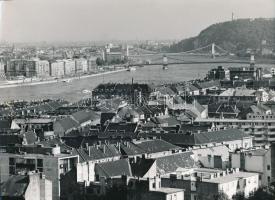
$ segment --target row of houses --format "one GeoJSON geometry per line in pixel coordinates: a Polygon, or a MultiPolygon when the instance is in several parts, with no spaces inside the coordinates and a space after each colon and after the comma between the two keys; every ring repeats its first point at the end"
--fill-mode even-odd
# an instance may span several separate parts
{"type": "Polygon", "coordinates": [[[43,181],[47,180],[47,195],[50,191],[52,199],[70,198],[82,195],[93,196],[95,199],[113,193],[109,188],[123,186],[132,194],[126,199],[135,199],[139,194],[134,192],[144,193],[144,195],[156,195],[160,192],[165,198],[180,192],[179,199],[195,199],[202,195],[208,196],[212,199],[221,192],[227,195],[230,199],[240,191],[247,197],[261,186],[268,186],[274,179],[274,145],[267,149],[254,149],[248,148],[241,151],[230,151],[226,145],[220,144],[203,146],[184,149],[159,139],[141,139],[129,141],[123,141],[88,144],[80,148],[73,148],[57,139],[41,142],[35,145],[20,145],[1,148],[0,175],[2,195],[12,197],[21,195],[28,199],[32,199],[27,196],[30,190],[24,190],[16,194],[8,191],[8,186],[15,186],[16,181],[24,177],[29,181],[24,185],[34,192],[37,185],[42,189],[46,187],[43,181]],[[42,174],[35,184],[30,184],[33,171],[38,174],[42,174]],[[256,161],[258,167],[254,167],[249,164],[256,161]],[[145,180],[143,187],[137,186],[145,180]],[[82,192],[83,186],[86,192],[82,192]]]}
{"type": "Polygon", "coordinates": [[[11,77],[17,76],[32,77],[46,77],[48,76],[59,77],[77,74],[81,74],[89,72],[97,72],[96,58],[90,58],[88,59],[80,58],[78,59],[72,59],[54,60],[50,60],[28,59],[13,59],[9,60],[4,68],[4,73],[5,71],[6,76],[11,77]]]}

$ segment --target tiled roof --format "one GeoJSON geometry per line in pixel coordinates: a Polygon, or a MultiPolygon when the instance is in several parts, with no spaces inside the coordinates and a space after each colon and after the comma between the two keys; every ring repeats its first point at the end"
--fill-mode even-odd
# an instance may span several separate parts
{"type": "Polygon", "coordinates": [[[159,152],[172,150],[176,149],[180,149],[180,147],[174,145],[163,140],[157,139],[153,139],[155,140],[141,140],[133,141],[133,142],[136,146],[140,148],[144,151],[148,153],[154,153],[159,152]]]}
{"type": "Polygon", "coordinates": [[[13,121],[9,120],[0,120],[0,129],[10,129],[11,127],[11,122],[13,121]]]}
{"type": "Polygon", "coordinates": [[[23,138],[21,136],[17,135],[10,135],[0,134],[0,146],[6,146],[12,144],[22,144],[23,140],[23,138]]]}
{"type": "Polygon", "coordinates": [[[117,148],[114,144],[110,144],[106,145],[107,144],[101,144],[103,145],[91,146],[89,148],[89,154],[90,160],[97,160],[107,158],[121,156],[121,154],[117,148]]]}
{"type": "Polygon", "coordinates": [[[110,132],[123,133],[121,134],[126,133],[135,133],[137,128],[137,123],[109,123],[106,128],[104,132],[107,133],[109,132],[112,133],[110,132]]]}
{"type": "Polygon", "coordinates": [[[173,144],[179,145],[182,146],[186,146],[201,145],[211,143],[220,143],[224,142],[229,141],[239,140],[249,136],[240,130],[236,129],[228,129],[226,130],[215,131],[205,132],[199,132],[190,133],[186,132],[185,134],[183,133],[148,133],[147,136],[158,136],[162,139],[173,144]]]}
{"type": "Polygon", "coordinates": [[[150,169],[155,162],[155,160],[153,159],[138,159],[137,162],[133,163],[131,163],[131,167],[133,176],[139,177],[143,177],[150,169]]]}
{"type": "Polygon", "coordinates": [[[123,175],[132,176],[132,173],[130,165],[128,159],[123,159],[119,160],[110,162],[100,163],[96,163],[96,167],[97,167],[101,168],[103,172],[104,172],[107,177],[115,177],[123,175]]]}
{"type": "Polygon", "coordinates": [[[219,81],[205,81],[203,82],[199,82],[195,83],[195,87],[199,88],[200,89],[204,89],[214,87],[219,87],[220,85],[219,81]]]}
{"type": "Polygon", "coordinates": [[[243,139],[244,137],[248,137],[249,136],[242,131],[238,129],[227,129],[225,130],[213,131],[200,133],[196,133],[194,134],[195,138],[195,143],[198,144],[203,144],[215,142],[215,143],[219,143],[227,141],[231,141],[243,139]]]}
{"type": "Polygon", "coordinates": [[[27,188],[29,183],[29,179],[27,176],[19,175],[11,175],[8,180],[3,183],[0,187],[1,187],[1,192],[0,196],[5,197],[23,197],[27,188]]]}
{"type": "Polygon", "coordinates": [[[139,155],[145,153],[145,150],[144,150],[136,145],[130,142],[125,142],[127,143],[120,143],[120,146],[122,153],[129,156],[134,155],[139,155]]]}
{"type": "Polygon", "coordinates": [[[178,153],[163,157],[156,158],[157,169],[157,173],[161,175],[174,172],[178,169],[181,168],[191,168],[195,167],[195,162],[191,156],[194,154],[191,152],[184,152],[182,153],[178,153]]]}
{"type": "Polygon", "coordinates": [[[96,112],[89,110],[83,110],[79,111],[75,113],[72,114],[72,116],[76,121],[80,123],[80,124],[90,120],[93,121],[99,119],[100,117],[96,112]]]}
{"type": "Polygon", "coordinates": [[[60,120],[57,120],[56,123],[60,123],[60,124],[65,131],[69,130],[70,129],[78,127],[79,124],[74,120],[70,117],[67,117],[60,120]]]}
{"type": "Polygon", "coordinates": [[[175,118],[171,116],[158,116],[160,117],[156,117],[151,120],[153,121],[157,124],[166,124],[167,122],[168,126],[175,126],[180,125],[180,122],[175,118]]]}

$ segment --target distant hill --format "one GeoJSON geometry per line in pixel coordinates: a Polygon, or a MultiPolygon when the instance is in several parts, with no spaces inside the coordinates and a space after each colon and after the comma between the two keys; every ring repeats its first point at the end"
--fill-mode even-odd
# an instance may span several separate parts
{"type": "Polygon", "coordinates": [[[252,49],[260,49],[263,40],[266,40],[266,45],[270,48],[275,49],[275,19],[268,19],[259,18],[255,19],[241,19],[220,23],[215,24],[210,26],[204,30],[200,32],[198,36],[182,40],[178,43],[174,44],[165,50],[172,52],[179,52],[191,50],[196,48],[205,46],[209,44],[214,43],[226,50],[233,52],[238,52],[249,48],[252,49]]]}

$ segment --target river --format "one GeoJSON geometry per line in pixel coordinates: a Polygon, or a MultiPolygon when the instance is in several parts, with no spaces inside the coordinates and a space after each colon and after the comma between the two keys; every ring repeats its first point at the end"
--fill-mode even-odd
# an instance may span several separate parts
{"type": "MultiPolygon", "coordinates": [[[[86,97],[88,96],[81,91],[86,90],[91,90],[99,84],[101,83],[114,82],[121,82],[119,83],[131,82],[132,78],[134,79],[134,82],[159,83],[166,83],[182,81],[205,77],[205,74],[212,68],[217,67],[217,64],[186,64],[182,65],[169,65],[167,70],[163,70],[161,66],[152,66],[138,67],[136,71],[129,72],[127,71],[112,74],[104,75],[77,80],[68,83],[64,82],[51,83],[47,84],[26,86],[21,86],[10,88],[0,88],[0,102],[4,102],[14,100],[33,100],[46,98],[50,98],[55,99],[60,98],[65,99],[71,102],[74,102],[86,97]]],[[[226,68],[226,67],[239,66],[244,66],[244,64],[219,64],[226,68]]],[[[266,64],[265,64],[259,66],[270,69],[273,65],[266,64]]]]}

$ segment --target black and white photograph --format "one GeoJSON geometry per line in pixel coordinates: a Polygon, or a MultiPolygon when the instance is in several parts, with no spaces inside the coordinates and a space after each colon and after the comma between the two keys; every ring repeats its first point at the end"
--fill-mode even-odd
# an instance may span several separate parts
{"type": "Polygon", "coordinates": [[[0,200],[275,200],[275,0],[0,0],[0,200]]]}

